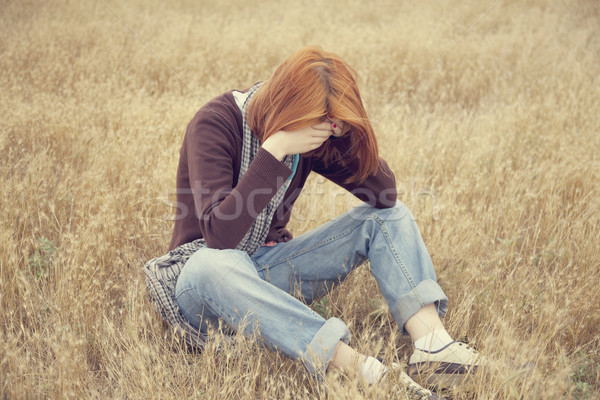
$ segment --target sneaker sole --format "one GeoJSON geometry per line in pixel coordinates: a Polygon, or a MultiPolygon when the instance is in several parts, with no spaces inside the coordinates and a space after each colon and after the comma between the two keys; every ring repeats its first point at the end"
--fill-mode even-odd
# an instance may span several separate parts
{"type": "Polygon", "coordinates": [[[477,371],[477,366],[470,367],[466,367],[462,364],[449,363],[445,362],[434,363],[428,362],[413,364],[409,365],[408,374],[413,380],[417,379],[429,386],[437,386],[441,388],[457,387],[469,380],[477,371]]]}

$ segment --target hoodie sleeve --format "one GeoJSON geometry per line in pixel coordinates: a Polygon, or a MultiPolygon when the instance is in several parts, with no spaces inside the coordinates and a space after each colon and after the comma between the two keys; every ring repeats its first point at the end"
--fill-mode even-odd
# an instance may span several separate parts
{"type": "MultiPolygon", "coordinates": [[[[314,159],[312,170],[347,190],[361,200],[366,203],[378,208],[388,208],[393,207],[396,203],[397,195],[396,183],[394,174],[383,159],[379,157],[379,166],[378,170],[375,174],[368,177],[364,182],[358,183],[347,183],[346,181],[355,174],[359,167],[357,162],[351,162],[346,167],[337,162],[324,163],[322,160],[314,159]]],[[[343,138],[331,139],[333,145],[337,147],[341,154],[344,154],[350,145],[350,140],[343,138]]]]}
{"type": "Polygon", "coordinates": [[[242,137],[239,125],[233,112],[238,111],[220,104],[209,104],[198,112],[187,128],[181,155],[186,161],[190,187],[194,200],[195,214],[201,232],[209,247],[221,249],[235,248],[250,228],[258,215],[265,208],[277,191],[291,174],[291,170],[261,147],[243,177],[237,183],[237,175],[239,159],[242,137]]]}

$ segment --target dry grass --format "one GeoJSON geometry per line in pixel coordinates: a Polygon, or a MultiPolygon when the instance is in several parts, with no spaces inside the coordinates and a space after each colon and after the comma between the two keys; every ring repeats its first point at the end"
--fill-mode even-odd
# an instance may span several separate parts
{"type": "MultiPolygon", "coordinates": [[[[244,88],[267,76],[280,59],[304,44],[319,44],[344,56],[361,73],[363,93],[376,126],[383,154],[396,172],[404,200],[414,211],[452,306],[445,322],[453,336],[465,336],[502,365],[530,360],[538,365],[530,376],[495,375],[448,394],[455,399],[488,398],[596,398],[600,389],[600,308],[597,295],[600,282],[600,34],[600,7],[596,0],[548,1],[456,2],[344,1],[260,2],[215,2],[181,1],[175,7],[159,1],[0,1],[0,38],[0,185],[1,230],[0,238],[0,397],[10,399],[63,398],[193,398],[206,399],[357,398],[357,387],[329,378],[330,391],[309,379],[300,365],[245,340],[217,355],[214,343],[200,356],[176,350],[146,298],[142,269],[144,261],[165,252],[171,232],[170,209],[165,203],[173,191],[178,149],[187,122],[203,102],[227,89],[244,88]]],[[[350,325],[357,349],[392,360],[405,360],[408,342],[397,333],[385,308],[366,267],[317,305],[320,311],[341,317],[350,325]]],[[[316,226],[355,202],[327,183],[314,178],[300,200],[293,226],[297,234],[316,226]],[[318,201],[327,207],[308,209],[318,201]]]]}

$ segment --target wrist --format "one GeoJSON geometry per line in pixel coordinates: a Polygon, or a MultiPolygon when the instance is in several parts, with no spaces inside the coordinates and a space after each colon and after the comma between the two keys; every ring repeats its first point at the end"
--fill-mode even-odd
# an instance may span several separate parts
{"type": "Polygon", "coordinates": [[[286,152],[281,149],[281,147],[277,146],[276,141],[271,139],[274,137],[272,136],[268,138],[262,143],[261,147],[268,152],[274,157],[280,161],[284,161],[283,160],[287,154],[286,152]]]}

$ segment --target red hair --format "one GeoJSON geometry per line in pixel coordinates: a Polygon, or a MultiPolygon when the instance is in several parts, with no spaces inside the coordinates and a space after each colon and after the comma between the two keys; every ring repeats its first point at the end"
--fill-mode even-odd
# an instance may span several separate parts
{"type": "Polygon", "coordinates": [[[325,162],[339,161],[345,166],[357,159],[358,165],[355,174],[347,182],[361,182],[378,171],[378,148],[374,132],[363,105],[357,85],[357,74],[345,61],[335,54],[323,51],[320,47],[305,47],[289,56],[278,66],[270,79],[263,83],[252,99],[248,112],[249,125],[257,137],[262,141],[279,130],[296,130],[324,121],[329,114],[350,126],[349,134],[351,145],[345,155],[341,153],[327,140],[314,154],[325,162]]]}

